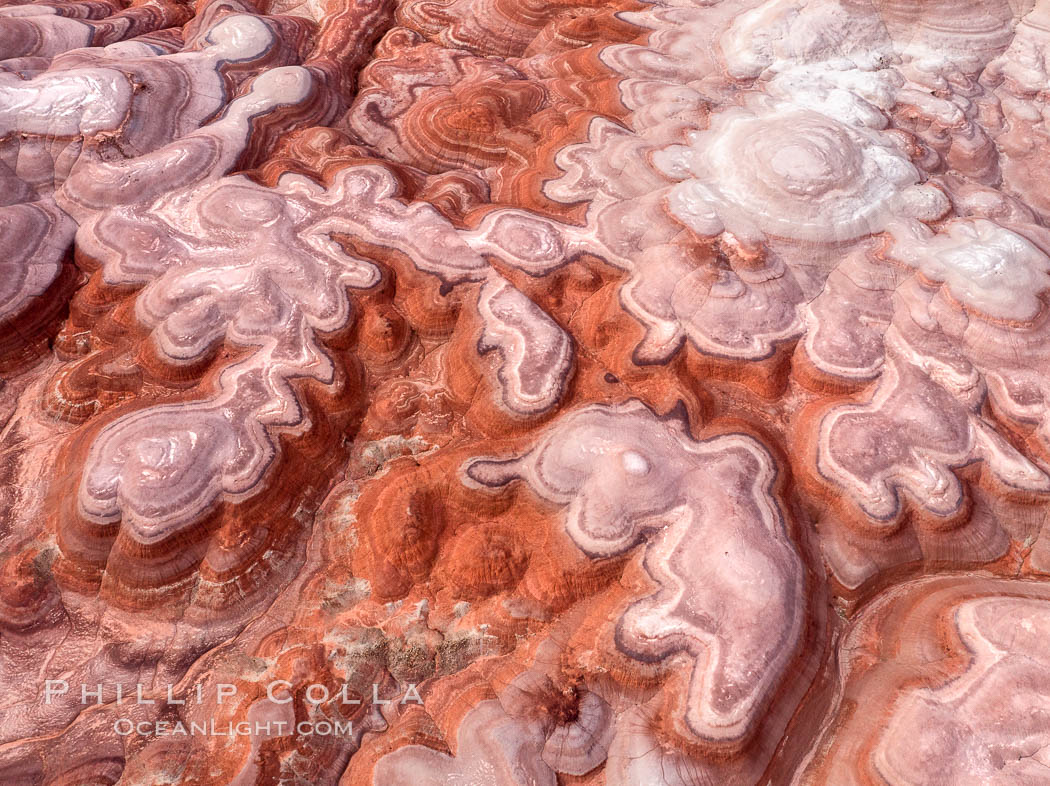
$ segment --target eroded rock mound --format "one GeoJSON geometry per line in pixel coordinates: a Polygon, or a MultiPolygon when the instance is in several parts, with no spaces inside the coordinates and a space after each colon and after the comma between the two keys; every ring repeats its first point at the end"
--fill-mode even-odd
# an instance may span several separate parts
{"type": "Polygon", "coordinates": [[[0,0],[0,685],[0,782],[16,784],[209,784],[631,786],[1050,783],[1050,537],[1050,200],[1047,195],[1050,4],[1042,0],[613,0],[198,0],[0,0]]]}

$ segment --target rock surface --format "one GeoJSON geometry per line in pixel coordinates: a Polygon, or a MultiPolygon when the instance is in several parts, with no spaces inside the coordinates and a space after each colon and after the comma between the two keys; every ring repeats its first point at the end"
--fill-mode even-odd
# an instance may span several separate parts
{"type": "Polygon", "coordinates": [[[526,0],[0,0],[0,686],[0,784],[235,784],[541,786],[1050,784],[1050,376],[1050,3],[1045,0],[526,0]]]}

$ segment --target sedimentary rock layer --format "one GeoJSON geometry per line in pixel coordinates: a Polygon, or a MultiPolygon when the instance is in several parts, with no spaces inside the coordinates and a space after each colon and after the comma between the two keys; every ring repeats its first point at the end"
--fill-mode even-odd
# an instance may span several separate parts
{"type": "Polygon", "coordinates": [[[16,784],[209,784],[631,786],[1050,783],[1050,537],[1050,200],[1047,196],[1050,4],[1044,0],[528,0],[46,0],[0,0],[0,686],[0,782],[16,784]]]}

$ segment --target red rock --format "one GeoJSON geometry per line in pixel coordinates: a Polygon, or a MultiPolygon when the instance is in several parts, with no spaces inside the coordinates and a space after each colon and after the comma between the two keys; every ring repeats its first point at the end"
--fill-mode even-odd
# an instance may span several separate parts
{"type": "Polygon", "coordinates": [[[1044,532],[1050,495],[1050,206],[1045,189],[1050,8],[1044,0],[734,0],[662,3],[267,0],[58,0],[29,4],[0,0],[0,679],[0,782],[13,784],[222,783],[700,786],[706,784],[1046,783],[1050,543],[1044,532]]]}

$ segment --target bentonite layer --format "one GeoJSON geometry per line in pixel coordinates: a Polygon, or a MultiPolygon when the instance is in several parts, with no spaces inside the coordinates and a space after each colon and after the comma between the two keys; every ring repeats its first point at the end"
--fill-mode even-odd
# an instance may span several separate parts
{"type": "Polygon", "coordinates": [[[1050,783],[1050,327],[1050,0],[149,0],[0,0],[0,783],[14,786],[298,784],[313,786],[1032,786],[1050,783]]]}

